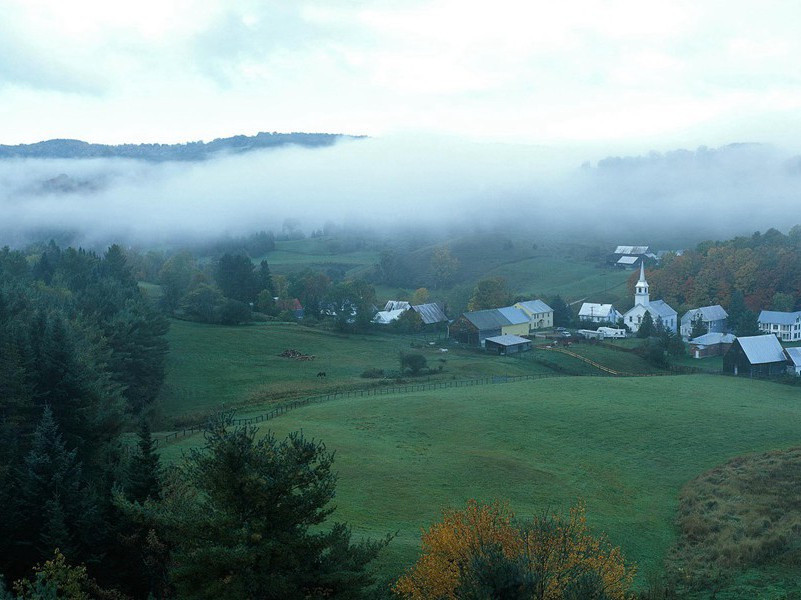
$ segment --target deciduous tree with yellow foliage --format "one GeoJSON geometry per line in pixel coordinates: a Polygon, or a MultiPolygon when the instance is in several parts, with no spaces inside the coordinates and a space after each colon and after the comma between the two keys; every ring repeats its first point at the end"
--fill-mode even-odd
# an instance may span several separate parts
{"type": "Polygon", "coordinates": [[[484,504],[471,500],[463,510],[445,509],[442,521],[431,526],[422,536],[422,554],[415,565],[397,581],[394,590],[399,596],[413,600],[460,600],[489,598],[554,600],[573,599],[622,600],[628,597],[636,569],[625,562],[619,548],[611,546],[604,536],[592,536],[587,527],[584,506],[580,503],[566,515],[547,515],[527,521],[517,521],[507,505],[499,502],[484,504]]]}

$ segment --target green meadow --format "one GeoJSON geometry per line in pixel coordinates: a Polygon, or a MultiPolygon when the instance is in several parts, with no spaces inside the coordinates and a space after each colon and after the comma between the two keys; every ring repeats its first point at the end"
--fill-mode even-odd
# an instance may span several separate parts
{"type": "MultiPolygon", "coordinates": [[[[351,524],[358,535],[378,537],[388,532],[399,532],[381,561],[386,574],[395,573],[414,559],[419,549],[419,530],[436,520],[443,506],[462,506],[467,499],[507,499],[517,515],[528,516],[550,510],[563,510],[579,501],[585,502],[590,526],[622,547],[627,557],[639,565],[642,574],[658,570],[675,537],[674,519],[680,489],[690,479],[733,456],[798,445],[801,440],[801,409],[797,389],[772,383],[704,375],[637,378],[561,378],[396,395],[335,400],[294,410],[261,426],[261,434],[270,429],[281,437],[294,430],[324,441],[336,454],[335,467],[339,474],[335,517],[351,524]]],[[[167,460],[178,458],[184,449],[202,443],[197,435],[168,446],[162,451],[167,460]]]]}
{"type": "Polygon", "coordinates": [[[266,403],[342,390],[395,384],[394,380],[367,379],[360,376],[367,369],[382,369],[388,374],[398,374],[400,352],[417,352],[424,355],[433,373],[408,379],[412,381],[439,381],[508,375],[552,374],[553,370],[537,361],[538,357],[570,365],[580,373],[598,373],[573,358],[533,352],[521,357],[502,357],[451,345],[442,353],[443,342],[435,335],[414,337],[384,333],[345,335],[319,327],[310,327],[292,323],[267,323],[244,326],[225,326],[173,320],[167,337],[170,345],[165,383],[155,407],[158,415],[166,419],[191,417],[209,413],[222,408],[266,403]],[[278,356],[286,349],[293,349],[316,357],[310,361],[299,361],[278,356]],[[317,377],[318,372],[326,372],[326,377],[317,377]]]}

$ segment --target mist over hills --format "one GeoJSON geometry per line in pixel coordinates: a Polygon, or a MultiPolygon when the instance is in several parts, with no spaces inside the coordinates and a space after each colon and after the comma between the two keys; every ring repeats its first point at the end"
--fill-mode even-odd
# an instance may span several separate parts
{"type": "Polygon", "coordinates": [[[53,139],[30,144],[10,145],[0,145],[0,159],[19,158],[41,158],[78,159],[101,158],[125,158],[157,162],[168,161],[195,161],[206,160],[218,155],[227,153],[236,154],[257,150],[292,145],[307,147],[320,147],[331,146],[343,138],[358,139],[359,136],[348,136],[341,134],[313,133],[274,133],[261,132],[253,136],[240,135],[224,138],[219,138],[209,142],[198,141],[174,144],[155,144],[151,143],[111,145],[90,143],[84,141],[71,139],[53,139]]]}
{"type": "Polygon", "coordinates": [[[459,139],[416,135],[375,138],[321,134],[258,134],[197,145],[195,159],[188,158],[193,144],[100,146],[103,151],[162,152],[162,157],[184,153],[181,159],[110,156],[96,157],[58,157],[56,142],[36,147],[54,150],[47,158],[17,156],[0,161],[0,211],[8,217],[0,221],[0,244],[21,245],[45,232],[70,231],[76,243],[175,243],[180,240],[247,234],[262,230],[279,230],[286,219],[296,220],[307,234],[327,223],[389,230],[407,227],[430,230],[525,230],[542,237],[648,244],[661,239],[664,247],[688,246],[706,239],[724,239],[773,227],[786,232],[801,219],[795,217],[801,194],[801,162],[796,153],[767,144],[743,144],[627,156],[590,155],[586,149],[471,142],[459,139]]]}

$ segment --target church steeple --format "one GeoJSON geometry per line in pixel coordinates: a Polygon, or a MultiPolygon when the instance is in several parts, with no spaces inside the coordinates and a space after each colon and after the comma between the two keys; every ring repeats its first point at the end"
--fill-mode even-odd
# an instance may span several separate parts
{"type": "Polygon", "coordinates": [[[645,278],[644,269],[644,262],[641,262],[641,269],[640,276],[635,288],[635,306],[640,304],[648,308],[650,300],[649,291],[649,286],[645,278]]]}

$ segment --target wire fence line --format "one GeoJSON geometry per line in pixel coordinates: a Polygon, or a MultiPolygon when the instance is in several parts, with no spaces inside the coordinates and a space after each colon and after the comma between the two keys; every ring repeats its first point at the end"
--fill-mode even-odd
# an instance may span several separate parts
{"type": "MultiPolygon", "coordinates": [[[[368,388],[359,390],[336,391],[287,402],[268,411],[252,417],[232,418],[231,422],[236,425],[252,425],[268,421],[300,407],[338,399],[402,394],[453,388],[459,388],[557,378],[576,377],[643,377],[659,375],[696,374],[714,374],[707,371],[691,367],[682,367],[663,373],[624,373],[611,370],[603,370],[598,373],[575,374],[567,373],[547,373],[524,375],[501,375],[478,378],[409,384],[398,386],[368,388]]],[[[153,436],[154,443],[158,446],[166,445],[167,443],[205,430],[207,425],[197,425],[179,429],[162,436],[153,436]]]]}
{"type": "MultiPolygon", "coordinates": [[[[400,394],[451,388],[459,388],[498,384],[532,380],[581,376],[601,376],[596,374],[578,375],[571,375],[556,373],[544,373],[527,375],[504,375],[484,377],[480,378],[421,383],[387,387],[377,387],[358,390],[337,391],[287,402],[268,411],[252,417],[234,418],[230,421],[236,425],[252,425],[270,420],[300,407],[332,400],[339,399],[400,394]]],[[[180,438],[206,430],[206,425],[198,425],[180,429],[161,436],[152,436],[156,445],[162,445],[180,438]]]]}

